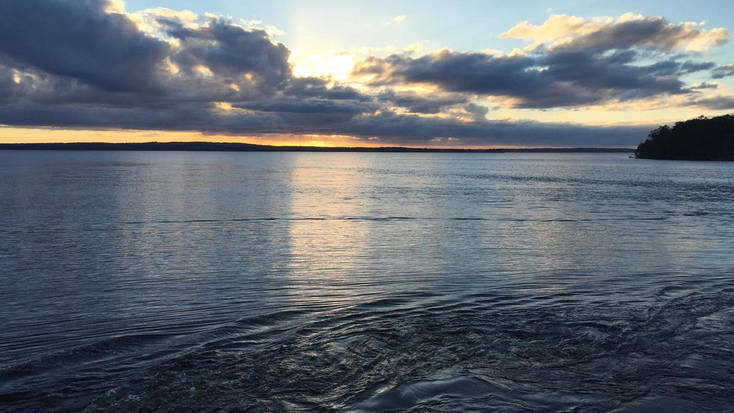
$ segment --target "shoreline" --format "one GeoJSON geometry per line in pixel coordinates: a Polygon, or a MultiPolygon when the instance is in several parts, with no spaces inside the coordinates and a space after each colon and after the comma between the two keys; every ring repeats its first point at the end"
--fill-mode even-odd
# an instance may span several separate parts
{"type": "Polygon", "coordinates": [[[633,153],[635,148],[601,148],[585,147],[563,148],[503,148],[481,149],[442,148],[386,147],[325,147],[303,146],[278,146],[237,143],[191,142],[168,142],[162,143],[156,142],[134,143],[103,143],[22,143],[0,144],[0,150],[27,150],[88,151],[208,151],[231,152],[366,152],[421,153],[633,153]]]}

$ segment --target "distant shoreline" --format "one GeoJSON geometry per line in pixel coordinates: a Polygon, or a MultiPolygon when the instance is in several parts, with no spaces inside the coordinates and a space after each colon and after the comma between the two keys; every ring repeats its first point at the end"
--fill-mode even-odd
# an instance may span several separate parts
{"type": "Polygon", "coordinates": [[[210,151],[233,152],[386,152],[409,153],[508,153],[512,152],[527,153],[634,153],[634,148],[591,148],[587,147],[565,148],[507,148],[485,149],[437,148],[389,147],[325,147],[303,146],[278,146],[237,143],[187,142],[147,142],[145,143],[40,143],[0,144],[0,150],[63,150],[90,151],[210,151]]]}

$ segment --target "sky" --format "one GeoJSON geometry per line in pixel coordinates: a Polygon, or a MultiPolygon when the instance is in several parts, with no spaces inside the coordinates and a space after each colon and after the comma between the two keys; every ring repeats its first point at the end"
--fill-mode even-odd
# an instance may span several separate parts
{"type": "Polygon", "coordinates": [[[0,3],[0,143],[41,142],[98,142],[207,141],[289,145],[453,147],[635,147],[653,127],[703,115],[715,116],[734,112],[734,45],[730,42],[734,2],[722,1],[511,1],[334,1],[134,0],[5,0],[0,3]]]}

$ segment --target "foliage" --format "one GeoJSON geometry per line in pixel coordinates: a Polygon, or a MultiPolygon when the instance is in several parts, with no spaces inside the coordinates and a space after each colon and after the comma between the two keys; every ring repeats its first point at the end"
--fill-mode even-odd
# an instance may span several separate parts
{"type": "Polygon", "coordinates": [[[682,122],[678,122],[671,128],[667,124],[650,131],[647,139],[636,148],[636,158],[688,160],[734,160],[734,114],[709,118],[702,116],[682,122]]]}

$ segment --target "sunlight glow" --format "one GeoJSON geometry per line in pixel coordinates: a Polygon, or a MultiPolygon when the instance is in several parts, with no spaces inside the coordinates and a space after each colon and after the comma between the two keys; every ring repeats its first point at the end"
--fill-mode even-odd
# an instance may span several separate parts
{"type": "Polygon", "coordinates": [[[213,72],[207,67],[203,65],[198,65],[194,67],[194,70],[198,73],[206,77],[208,77],[213,76],[213,72]]]}
{"type": "Polygon", "coordinates": [[[217,109],[224,111],[229,111],[233,110],[232,104],[228,102],[216,102],[215,106],[216,106],[217,109]]]}
{"type": "Polygon", "coordinates": [[[299,59],[299,58],[294,59],[294,75],[301,77],[306,77],[310,76],[317,77],[329,77],[338,80],[344,80],[349,78],[355,63],[355,56],[347,52],[335,53],[337,52],[331,52],[325,55],[319,54],[312,54],[299,59]]]}

